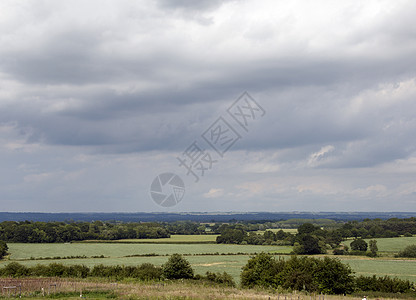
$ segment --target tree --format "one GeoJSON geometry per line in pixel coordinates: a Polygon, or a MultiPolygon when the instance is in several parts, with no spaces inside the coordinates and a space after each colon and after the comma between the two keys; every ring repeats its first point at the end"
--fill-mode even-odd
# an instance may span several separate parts
{"type": "Polygon", "coordinates": [[[371,256],[375,257],[376,256],[377,256],[378,247],[377,246],[377,240],[370,240],[369,242],[369,246],[371,254],[371,256]]]}
{"type": "Polygon", "coordinates": [[[261,286],[262,287],[277,287],[277,280],[276,276],[282,269],[282,264],[284,264],[284,261],[277,261],[269,254],[263,252],[251,258],[243,268],[241,275],[241,282],[242,286],[247,287],[261,286]]]}
{"type": "Polygon", "coordinates": [[[325,253],[324,245],[321,245],[320,242],[319,238],[316,237],[309,234],[304,234],[303,236],[302,234],[298,240],[299,245],[295,244],[294,251],[295,254],[310,254],[308,255],[325,253]]]}
{"type": "Polygon", "coordinates": [[[8,248],[7,244],[4,241],[0,241],[0,259],[1,259],[7,254],[8,248]]]}
{"type": "Polygon", "coordinates": [[[352,250],[359,251],[367,251],[368,245],[363,239],[359,238],[351,242],[350,246],[352,250]]]}
{"type": "Polygon", "coordinates": [[[194,277],[194,272],[189,262],[185,259],[179,254],[173,254],[163,266],[163,272],[164,276],[168,279],[189,279],[194,277]]]}
{"type": "Polygon", "coordinates": [[[309,234],[320,228],[314,226],[313,224],[309,223],[304,223],[298,227],[298,233],[301,234],[309,234]]]}
{"type": "Polygon", "coordinates": [[[228,228],[223,231],[220,236],[217,237],[216,240],[217,243],[234,244],[239,244],[247,237],[247,233],[242,229],[236,228],[238,229],[232,229],[228,228]]]}
{"type": "Polygon", "coordinates": [[[276,236],[275,235],[272,231],[268,230],[266,231],[265,231],[263,236],[265,240],[275,241],[276,240],[276,236]]]}

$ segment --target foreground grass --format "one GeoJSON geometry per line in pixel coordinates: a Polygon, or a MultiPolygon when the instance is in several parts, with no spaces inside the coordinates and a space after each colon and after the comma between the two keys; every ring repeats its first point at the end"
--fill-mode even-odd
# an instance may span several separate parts
{"type": "Polygon", "coordinates": [[[309,300],[314,299],[319,300],[361,299],[361,297],[346,296],[337,296],[319,295],[299,293],[291,293],[259,289],[244,289],[225,287],[204,282],[186,281],[174,281],[149,283],[137,282],[129,282],[113,283],[94,280],[66,280],[49,278],[37,279],[27,279],[27,283],[24,279],[10,279],[10,284],[22,283],[22,299],[80,299],[80,296],[89,299],[198,299],[266,299],[309,300]],[[51,282],[55,282],[57,286],[56,292],[47,289],[51,282]],[[44,289],[42,293],[42,286],[44,289]]]}

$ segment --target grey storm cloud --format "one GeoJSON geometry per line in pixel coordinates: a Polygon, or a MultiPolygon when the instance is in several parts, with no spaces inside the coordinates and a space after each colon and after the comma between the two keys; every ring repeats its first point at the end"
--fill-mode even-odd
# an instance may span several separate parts
{"type": "MultiPolygon", "coordinates": [[[[141,158],[158,152],[173,156],[173,162],[168,163],[165,156],[156,156],[154,169],[176,164],[175,157],[202,134],[244,91],[248,91],[266,109],[266,114],[232,150],[238,158],[243,153],[275,153],[270,161],[263,157],[247,170],[278,170],[290,167],[294,170],[335,170],[371,168],[403,160],[412,160],[415,154],[416,68],[416,30],[413,25],[416,3],[409,1],[370,1],[366,3],[355,1],[335,5],[330,1],[318,1],[313,4],[302,1],[285,2],[281,1],[170,1],[160,0],[153,2],[110,1],[70,2],[43,1],[39,3],[4,1],[0,6],[0,135],[4,145],[4,157],[11,155],[18,166],[21,154],[29,160],[33,151],[45,151],[49,157],[55,148],[59,157],[66,157],[73,153],[96,157],[110,155],[114,164],[122,157],[136,155],[141,158]]],[[[26,181],[32,183],[56,173],[38,170],[39,176],[31,176],[26,181]]],[[[74,154],[75,166],[85,161],[74,154]]],[[[298,189],[291,186],[284,194],[298,189]]],[[[266,190],[267,197],[277,192],[266,190]]]]}

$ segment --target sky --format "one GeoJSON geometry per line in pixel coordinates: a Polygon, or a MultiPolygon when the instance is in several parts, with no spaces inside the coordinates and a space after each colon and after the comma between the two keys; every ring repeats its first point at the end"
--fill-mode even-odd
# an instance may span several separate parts
{"type": "Polygon", "coordinates": [[[267,211],[416,211],[416,50],[416,1],[334,1],[226,0],[86,1],[23,1],[5,0],[0,2],[0,211],[31,212],[128,212],[267,211]],[[172,194],[175,205],[159,205],[150,190],[158,189],[159,204],[172,194]]]}

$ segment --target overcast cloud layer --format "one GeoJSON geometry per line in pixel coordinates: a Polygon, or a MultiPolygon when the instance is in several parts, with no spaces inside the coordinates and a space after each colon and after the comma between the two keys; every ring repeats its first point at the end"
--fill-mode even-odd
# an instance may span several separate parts
{"type": "Polygon", "coordinates": [[[185,1],[9,1],[0,1],[0,211],[33,211],[56,212],[95,211],[416,211],[416,26],[416,1],[394,1],[185,1]],[[246,90],[266,111],[264,117],[255,120],[248,132],[241,131],[242,138],[196,182],[176,160],[195,139],[202,144],[201,135],[246,90]],[[174,172],[185,180],[186,195],[177,206],[167,209],[156,205],[149,196],[149,188],[153,178],[163,172],[174,172]]]}

